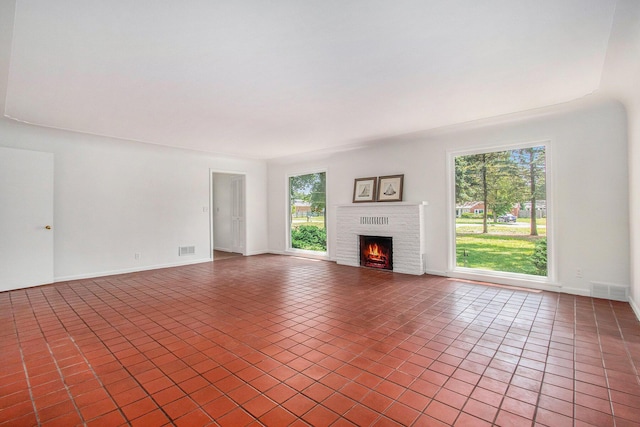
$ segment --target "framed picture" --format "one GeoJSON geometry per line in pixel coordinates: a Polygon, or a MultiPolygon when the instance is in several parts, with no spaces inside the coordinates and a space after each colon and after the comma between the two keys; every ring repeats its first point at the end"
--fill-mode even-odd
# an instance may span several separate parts
{"type": "Polygon", "coordinates": [[[383,176],[379,177],[378,188],[378,194],[377,201],[381,202],[394,201],[402,201],[403,195],[403,181],[404,175],[393,175],[389,176],[383,176]]]}
{"type": "Polygon", "coordinates": [[[376,188],[377,181],[376,177],[371,177],[367,178],[361,178],[355,179],[354,186],[353,203],[364,202],[371,202],[375,201],[376,193],[376,188]]]}

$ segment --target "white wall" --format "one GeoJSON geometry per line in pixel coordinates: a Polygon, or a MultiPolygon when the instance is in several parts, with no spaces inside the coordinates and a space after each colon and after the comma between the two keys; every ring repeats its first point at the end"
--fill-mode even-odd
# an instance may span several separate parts
{"type": "Polygon", "coordinates": [[[627,111],[629,156],[629,195],[631,247],[631,304],[640,319],[640,139],[640,77],[640,20],[640,2],[636,0],[618,0],[612,28],[601,84],[601,91],[618,99],[625,105],[627,111]]]}
{"type": "MultiPolygon", "coordinates": [[[[222,157],[209,154],[38,127],[0,118],[0,146],[27,149],[54,153],[54,277],[58,280],[210,260],[210,169],[246,174],[247,254],[263,253],[267,250],[267,231],[263,216],[266,209],[266,162],[222,157]],[[196,245],[195,256],[178,257],[178,246],[196,245]],[[141,255],[139,261],[134,258],[135,252],[141,255]]],[[[4,111],[15,2],[11,0],[0,0],[0,111],[4,111]]]]}
{"type": "Polygon", "coordinates": [[[617,102],[588,100],[539,111],[431,132],[387,140],[368,148],[353,150],[302,162],[282,160],[269,162],[269,248],[275,252],[284,252],[286,187],[285,175],[318,167],[327,167],[327,194],[331,195],[328,220],[329,256],[333,256],[335,244],[335,204],[351,203],[354,178],[405,173],[404,201],[427,201],[427,270],[447,275],[448,234],[447,177],[447,151],[549,140],[554,177],[556,246],[558,281],[566,292],[588,294],[591,281],[629,286],[629,235],[626,125],[624,108],[617,102]],[[583,269],[583,278],[576,278],[577,268],[583,269]]]}
{"type": "Polygon", "coordinates": [[[247,204],[247,253],[259,253],[267,251],[267,234],[263,213],[266,208],[266,162],[219,157],[209,154],[36,127],[0,118],[0,146],[27,149],[54,153],[54,275],[57,280],[174,265],[210,259],[210,169],[232,171],[246,174],[247,204]],[[195,256],[178,257],[178,246],[196,245],[195,256]],[[134,259],[135,252],[142,254],[139,260],[134,259]]]}

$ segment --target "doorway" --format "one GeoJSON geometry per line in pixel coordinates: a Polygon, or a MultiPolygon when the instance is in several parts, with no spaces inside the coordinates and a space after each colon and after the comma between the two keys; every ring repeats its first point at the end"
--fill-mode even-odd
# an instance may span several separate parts
{"type": "Polygon", "coordinates": [[[211,171],[211,253],[214,261],[218,253],[218,259],[225,257],[230,254],[238,254],[245,255],[246,249],[245,194],[245,174],[217,172],[211,171]]]}
{"type": "Polygon", "coordinates": [[[52,283],[54,276],[53,216],[54,178],[54,155],[49,153],[0,147],[0,258],[2,262],[0,266],[0,291],[4,291],[52,283]]]}

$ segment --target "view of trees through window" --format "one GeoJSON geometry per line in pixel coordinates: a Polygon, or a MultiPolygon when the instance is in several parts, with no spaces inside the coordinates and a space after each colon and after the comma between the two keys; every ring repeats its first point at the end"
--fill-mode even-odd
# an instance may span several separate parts
{"type": "Polygon", "coordinates": [[[291,176],[289,180],[290,210],[290,237],[291,247],[297,249],[325,252],[327,248],[326,219],[326,172],[320,172],[303,175],[291,176]]]}
{"type": "Polygon", "coordinates": [[[465,155],[455,157],[456,241],[456,265],[460,267],[535,275],[547,276],[547,252],[546,157],[544,145],[525,148],[465,155]]]}

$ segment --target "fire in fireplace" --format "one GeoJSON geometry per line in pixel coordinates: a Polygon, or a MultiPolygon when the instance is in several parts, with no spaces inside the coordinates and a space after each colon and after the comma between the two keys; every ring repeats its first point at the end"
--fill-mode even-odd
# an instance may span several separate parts
{"type": "Polygon", "coordinates": [[[392,237],[370,236],[360,235],[360,265],[366,267],[391,270],[393,269],[392,254],[392,237]]]}

